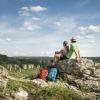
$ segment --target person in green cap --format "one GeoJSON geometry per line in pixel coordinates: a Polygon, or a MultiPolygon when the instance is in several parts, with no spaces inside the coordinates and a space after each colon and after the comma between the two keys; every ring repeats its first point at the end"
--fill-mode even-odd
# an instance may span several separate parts
{"type": "Polygon", "coordinates": [[[80,51],[78,46],[77,43],[76,39],[73,37],[72,36],[71,41],[70,48],[68,54],[66,55],[70,62],[70,59],[76,60],[79,64],[80,60],[80,51]]]}

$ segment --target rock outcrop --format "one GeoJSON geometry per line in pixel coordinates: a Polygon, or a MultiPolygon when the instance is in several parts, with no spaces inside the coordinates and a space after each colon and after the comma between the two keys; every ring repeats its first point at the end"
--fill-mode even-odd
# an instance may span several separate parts
{"type": "Polygon", "coordinates": [[[8,70],[7,72],[6,68],[4,68],[4,67],[0,65],[0,88],[5,88],[7,84],[8,80],[7,78],[8,74],[8,70]]]}
{"type": "Polygon", "coordinates": [[[15,100],[28,100],[28,92],[24,90],[22,89],[24,88],[19,88],[18,91],[17,90],[14,94],[13,92],[12,95],[14,99],[15,100]]]}
{"type": "Polygon", "coordinates": [[[69,63],[66,62],[68,61],[59,61],[58,63],[58,67],[60,74],[60,76],[58,77],[60,77],[70,84],[71,85],[75,86],[81,90],[83,91],[87,91],[94,92],[98,95],[99,94],[100,96],[100,67],[95,66],[95,63],[91,60],[84,58],[82,58],[81,63],[75,63],[77,62],[73,60],[69,63]]]}

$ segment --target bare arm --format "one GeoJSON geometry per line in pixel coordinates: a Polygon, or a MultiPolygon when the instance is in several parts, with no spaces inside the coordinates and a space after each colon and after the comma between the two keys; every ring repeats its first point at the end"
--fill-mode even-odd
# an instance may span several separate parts
{"type": "Polygon", "coordinates": [[[78,56],[76,50],[75,52],[75,48],[74,51],[77,59],[78,56]]]}

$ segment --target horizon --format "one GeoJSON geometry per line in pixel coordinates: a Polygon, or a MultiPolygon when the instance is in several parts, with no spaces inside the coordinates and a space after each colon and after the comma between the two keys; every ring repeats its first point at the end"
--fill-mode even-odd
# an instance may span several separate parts
{"type": "Polygon", "coordinates": [[[0,36],[0,54],[4,54],[12,57],[17,56],[46,56],[53,56],[55,51],[59,51],[62,47],[62,43],[66,40],[70,45],[70,38],[74,36],[77,40],[80,48],[81,56],[88,57],[99,57],[100,55],[100,44],[99,46],[100,40],[100,10],[99,12],[100,6],[100,0],[49,0],[0,0],[0,31],[1,29],[0,36]]]}
{"type": "MultiPolygon", "coordinates": [[[[13,57],[18,58],[16,57],[21,57],[25,58],[26,57],[31,57],[29,58],[33,57],[35,58],[42,57],[49,57],[53,58],[53,56],[9,56],[5,54],[0,54],[0,55],[4,55],[8,57],[13,57]]],[[[97,57],[100,57],[100,56],[81,56],[81,58],[90,57],[95,57],[93,58],[97,57]]]]}

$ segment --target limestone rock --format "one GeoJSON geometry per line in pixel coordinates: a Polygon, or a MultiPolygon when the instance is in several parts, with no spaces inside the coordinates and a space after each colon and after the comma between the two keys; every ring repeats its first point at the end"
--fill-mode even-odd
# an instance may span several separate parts
{"type": "Polygon", "coordinates": [[[20,89],[16,92],[12,94],[15,99],[16,100],[28,100],[28,92],[22,89],[23,88],[18,88],[20,89]]]}
{"type": "Polygon", "coordinates": [[[2,76],[6,76],[5,77],[9,74],[8,73],[7,69],[0,65],[0,77],[2,76]]]}
{"type": "Polygon", "coordinates": [[[94,72],[94,76],[99,77],[100,77],[100,67],[98,70],[97,68],[94,72]]]}
{"type": "Polygon", "coordinates": [[[100,82],[99,81],[87,80],[85,82],[84,80],[84,85],[87,85],[92,91],[96,92],[100,92],[100,82]]]}
{"type": "Polygon", "coordinates": [[[81,63],[78,63],[74,60],[73,60],[69,63],[67,63],[67,60],[62,61],[58,62],[58,67],[60,74],[59,78],[60,77],[63,79],[68,81],[69,83],[70,84],[71,84],[79,88],[83,86],[87,86],[91,91],[99,93],[97,92],[100,92],[100,69],[99,67],[95,67],[94,62],[91,60],[84,58],[82,58],[81,63]]]}
{"type": "Polygon", "coordinates": [[[6,68],[4,68],[4,67],[0,65],[0,87],[5,88],[7,84],[8,80],[7,78],[8,74],[8,70],[7,72],[6,68]]]}
{"type": "Polygon", "coordinates": [[[42,87],[48,86],[48,85],[44,80],[40,79],[34,79],[33,82],[34,83],[42,87]]]}
{"type": "Polygon", "coordinates": [[[95,67],[99,67],[100,69],[100,63],[95,63],[95,67]]]}

